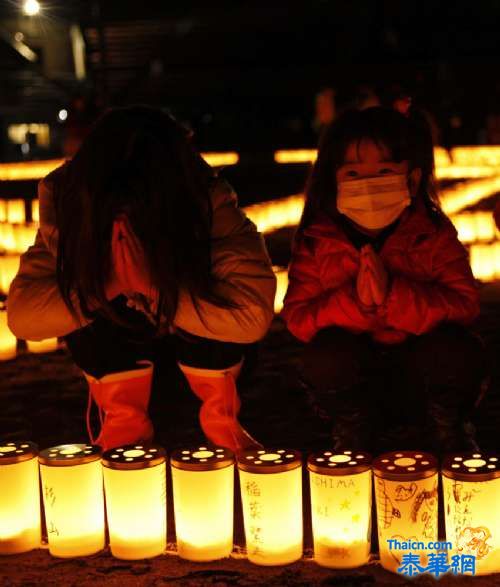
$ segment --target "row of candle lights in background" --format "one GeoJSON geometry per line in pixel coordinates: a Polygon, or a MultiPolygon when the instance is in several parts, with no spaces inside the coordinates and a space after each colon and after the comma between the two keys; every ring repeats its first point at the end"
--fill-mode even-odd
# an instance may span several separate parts
{"type": "MultiPolygon", "coordinates": [[[[25,552],[41,546],[40,480],[49,552],[56,557],[88,556],[104,549],[106,516],[111,554],[119,559],[144,559],[167,552],[167,454],[161,446],[128,445],[101,453],[99,447],[88,445],[62,445],[39,452],[32,442],[0,443],[0,479],[3,493],[0,503],[0,555],[25,552]]],[[[298,451],[285,449],[244,451],[235,458],[231,451],[218,447],[201,446],[173,451],[170,457],[177,554],[190,561],[210,561],[228,557],[233,553],[234,496],[235,466],[239,475],[247,559],[258,565],[285,565],[303,558],[302,456],[298,451]]],[[[423,543],[421,564],[425,564],[438,539],[438,497],[439,467],[434,455],[412,451],[384,453],[373,460],[368,453],[345,450],[337,454],[327,450],[309,454],[307,460],[315,562],[329,568],[356,568],[369,562],[371,548],[372,489],[374,485],[381,566],[396,573],[411,541],[423,543]],[[401,542],[401,550],[391,549],[388,540],[401,542]]],[[[445,510],[446,538],[450,543],[447,556],[474,555],[476,574],[500,573],[500,468],[498,456],[479,453],[447,455],[440,467],[445,510]]]]}
{"type": "MultiPolygon", "coordinates": [[[[500,191],[500,147],[456,147],[448,151],[438,146],[435,150],[436,169],[438,178],[474,178],[443,189],[440,195],[443,208],[455,225],[460,239],[469,249],[472,269],[476,278],[486,282],[500,279],[500,239],[491,212],[465,212],[461,211],[500,191]]],[[[12,200],[0,200],[0,294],[6,296],[19,267],[20,255],[34,242],[39,220],[39,200],[31,200],[31,222],[27,224],[26,203],[23,199],[12,200]]],[[[246,215],[257,225],[260,232],[269,233],[284,227],[297,225],[302,212],[304,200],[303,193],[284,198],[252,205],[245,208],[246,215]]],[[[0,180],[39,179],[61,164],[63,160],[46,161],[5,164],[0,164],[0,180]]],[[[5,313],[0,310],[0,361],[16,357],[17,341],[7,328],[5,313]]],[[[315,161],[316,150],[290,150],[275,152],[275,162],[295,162],[306,163],[315,161]]],[[[288,284],[286,268],[274,267],[278,283],[275,301],[275,312],[281,311],[288,284]]],[[[238,153],[205,153],[204,157],[212,166],[231,165],[238,162],[238,153]]],[[[57,339],[27,345],[31,352],[49,352],[57,348],[57,339]]]]}

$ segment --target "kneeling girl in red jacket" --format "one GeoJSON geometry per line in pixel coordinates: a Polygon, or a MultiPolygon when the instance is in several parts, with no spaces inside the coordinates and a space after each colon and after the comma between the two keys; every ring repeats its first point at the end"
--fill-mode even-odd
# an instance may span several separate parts
{"type": "Polygon", "coordinates": [[[326,130],[320,142],[318,157],[307,186],[305,207],[295,239],[289,274],[289,285],[282,314],[291,333],[307,344],[302,355],[302,378],[320,414],[329,422],[335,448],[371,448],[376,433],[383,449],[404,448],[405,438],[389,439],[386,431],[420,431],[426,423],[431,434],[406,440],[411,447],[419,446],[444,452],[476,445],[465,423],[465,412],[474,404],[483,375],[482,342],[465,327],[479,315],[479,297],[466,252],[454,228],[440,208],[433,183],[433,149],[422,126],[392,109],[378,107],[346,113],[326,130]]]}

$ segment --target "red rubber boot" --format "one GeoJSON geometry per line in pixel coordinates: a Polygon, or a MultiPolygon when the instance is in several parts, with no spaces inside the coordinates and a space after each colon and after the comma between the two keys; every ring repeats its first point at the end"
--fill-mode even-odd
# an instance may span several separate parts
{"type": "Polygon", "coordinates": [[[241,404],[238,395],[235,381],[241,369],[243,361],[235,365],[223,370],[204,369],[191,367],[178,363],[179,367],[184,374],[193,392],[203,403],[200,409],[199,418],[201,427],[208,440],[212,443],[230,449],[236,453],[245,449],[264,448],[239,423],[237,417],[241,404]]]}
{"type": "Polygon", "coordinates": [[[150,395],[153,370],[153,364],[149,361],[144,360],[136,363],[144,367],[138,369],[110,374],[98,379],[84,372],[89,386],[89,399],[87,413],[87,429],[91,443],[101,446],[104,451],[121,445],[141,443],[146,444],[152,442],[154,431],[147,412],[150,395]],[[90,425],[90,413],[92,398],[98,406],[101,425],[100,435],[94,439],[90,425]]]}

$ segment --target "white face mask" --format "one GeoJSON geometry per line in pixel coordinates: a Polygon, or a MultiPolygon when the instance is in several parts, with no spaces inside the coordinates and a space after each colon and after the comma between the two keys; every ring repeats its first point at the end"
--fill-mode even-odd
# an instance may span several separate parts
{"type": "Polygon", "coordinates": [[[361,226],[368,229],[380,229],[389,225],[397,219],[405,208],[409,206],[411,201],[406,175],[397,174],[342,182],[338,183],[337,207],[340,212],[361,226]]]}

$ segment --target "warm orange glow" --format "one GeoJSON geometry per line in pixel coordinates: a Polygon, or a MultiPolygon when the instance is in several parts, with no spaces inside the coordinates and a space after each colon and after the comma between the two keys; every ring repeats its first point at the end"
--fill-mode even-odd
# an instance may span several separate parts
{"type": "Polygon", "coordinates": [[[15,249],[11,252],[23,253],[34,243],[38,227],[36,224],[20,224],[13,226],[13,233],[15,244],[15,249]]]}
{"type": "Polygon", "coordinates": [[[482,281],[488,282],[496,279],[500,279],[500,241],[490,244],[473,244],[470,248],[470,260],[473,273],[476,278],[482,281]]]}
{"type": "Polygon", "coordinates": [[[500,146],[489,145],[487,146],[469,146],[453,147],[450,152],[454,164],[464,166],[490,166],[500,168],[500,146]]]}
{"type": "Polygon", "coordinates": [[[171,464],[175,521],[178,555],[184,559],[198,562],[216,560],[230,556],[233,546],[234,461],[233,454],[221,447],[208,448],[203,446],[192,449],[177,451],[172,455],[171,464]],[[186,470],[183,466],[192,467],[186,470]],[[220,460],[220,468],[216,460],[220,460]],[[210,500],[205,498],[210,494],[210,500]]]}
{"type": "MultiPolygon", "coordinates": [[[[442,147],[434,147],[434,156],[436,168],[444,168],[456,165],[463,167],[492,167],[500,167],[500,155],[498,155],[495,147],[465,147],[456,149],[452,149],[452,156],[447,150],[442,147]],[[458,156],[453,154],[457,151],[458,156]]],[[[274,159],[276,163],[314,163],[317,157],[317,149],[287,149],[274,152],[274,159]]]]}
{"type": "MultiPolygon", "coordinates": [[[[52,160],[45,160],[24,162],[4,163],[0,163],[0,181],[38,180],[44,177],[52,171],[64,163],[66,159],[54,159],[52,160]]],[[[207,163],[213,167],[235,165],[239,160],[239,155],[235,152],[206,152],[208,153],[200,153],[207,163]]]]}
{"type": "Polygon", "coordinates": [[[499,455],[493,453],[487,454],[479,452],[448,455],[443,462],[442,471],[442,481],[445,510],[446,538],[452,545],[452,550],[447,552],[449,562],[454,555],[467,555],[475,557],[475,574],[480,575],[500,573],[500,511],[497,506],[500,487],[499,455]]]}
{"type": "Polygon", "coordinates": [[[296,149],[294,150],[281,150],[275,151],[274,156],[274,161],[277,163],[314,163],[317,157],[317,149],[296,149]]]}
{"type": "Polygon", "coordinates": [[[499,174],[500,168],[485,166],[465,166],[451,165],[447,167],[436,167],[435,172],[435,176],[437,180],[452,179],[469,179],[486,177],[490,177],[499,174]]]}
{"type": "Polygon", "coordinates": [[[12,359],[16,357],[16,352],[17,340],[8,327],[7,322],[7,313],[5,309],[0,309],[0,360],[8,360],[12,359]]]}
{"type": "Polygon", "coordinates": [[[0,445],[0,485],[1,489],[0,512],[0,555],[23,553],[41,546],[41,530],[38,461],[33,444],[19,442],[11,442],[0,445]]]}
{"type": "Polygon", "coordinates": [[[166,468],[164,450],[157,446],[145,447],[139,444],[118,447],[105,452],[102,459],[111,552],[114,557],[127,560],[133,560],[157,556],[165,553],[167,532],[166,527],[166,468]]]}
{"type": "Polygon", "coordinates": [[[87,556],[96,553],[104,548],[105,542],[103,478],[99,448],[78,444],[76,445],[61,445],[42,451],[39,456],[43,498],[50,554],[59,557],[87,556]]]}
{"type": "Polygon", "coordinates": [[[10,253],[15,252],[17,248],[15,234],[15,226],[6,222],[2,222],[4,223],[0,223],[0,250],[10,253]]]}
{"type": "Polygon", "coordinates": [[[302,488],[302,469],[299,461],[291,451],[279,450],[244,451],[238,455],[238,463],[247,551],[247,556],[250,561],[259,565],[282,565],[294,562],[301,558],[303,545],[302,488]],[[262,468],[262,473],[257,473],[242,469],[243,462],[250,457],[254,466],[262,468]],[[280,470],[281,465],[286,463],[288,453],[294,468],[287,470],[280,470]],[[277,472],[272,472],[275,462],[277,472]]]}
{"type": "Polygon", "coordinates": [[[33,199],[31,203],[32,207],[32,222],[37,223],[39,223],[39,200],[37,199],[33,199]]]}
{"type": "Polygon", "coordinates": [[[29,180],[34,180],[43,178],[49,173],[64,163],[65,159],[55,159],[51,160],[47,160],[11,163],[0,163],[0,180],[6,181],[29,180]]]}
{"type": "Polygon", "coordinates": [[[273,270],[277,280],[277,287],[275,296],[275,300],[274,309],[275,313],[280,313],[283,307],[283,303],[286,293],[288,286],[288,269],[274,266],[273,270]]]}
{"type": "Polygon", "coordinates": [[[7,295],[11,284],[19,269],[20,255],[0,255],[0,293],[7,295]]]}
{"type": "Polygon", "coordinates": [[[35,354],[48,353],[56,351],[58,347],[58,338],[50,338],[39,341],[26,341],[27,345],[28,351],[35,354]]]}
{"type": "Polygon", "coordinates": [[[212,167],[229,166],[237,164],[239,160],[239,155],[235,152],[208,152],[206,153],[201,153],[204,160],[212,167]]]}
{"type": "Polygon", "coordinates": [[[478,211],[480,212],[466,212],[454,215],[450,218],[458,231],[458,237],[463,244],[468,244],[480,241],[487,242],[495,240],[499,235],[491,212],[478,211]]]}
{"type": "Polygon", "coordinates": [[[25,207],[25,203],[23,199],[17,199],[13,200],[9,200],[6,202],[7,212],[7,222],[11,224],[21,224],[25,223],[26,219],[25,207]]]}
{"type": "Polygon", "coordinates": [[[489,178],[468,181],[458,185],[441,190],[440,195],[441,204],[444,212],[448,215],[455,214],[465,208],[476,204],[483,199],[492,195],[500,191],[500,175],[489,178]]]}
{"type": "Polygon", "coordinates": [[[257,204],[254,204],[244,208],[245,213],[257,227],[259,232],[266,233],[288,226],[293,226],[297,225],[300,219],[304,204],[304,194],[298,194],[257,204]]]}
{"type": "Polygon", "coordinates": [[[447,167],[451,165],[451,159],[448,150],[442,147],[436,146],[438,147],[434,147],[434,160],[436,168],[440,168],[447,167]]]}
{"type": "Polygon", "coordinates": [[[348,451],[336,454],[331,451],[322,451],[309,456],[308,463],[311,498],[311,509],[314,546],[314,560],[322,566],[333,568],[356,568],[368,563],[370,555],[370,534],[372,509],[372,474],[367,454],[348,451]],[[360,469],[357,473],[349,473],[349,469],[360,469]],[[366,465],[361,466],[363,459],[367,461],[366,465]]]}
{"type": "MultiPolygon", "coordinates": [[[[438,539],[438,482],[437,461],[431,454],[414,451],[389,452],[379,456],[374,462],[374,478],[380,562],[385,569],[396,573],[401,564],[403,555],[413,551],[404,549],[403,543],[411,541],[420,541],[425,545],[438,539]],[[389,540],[397,540],[402,548],[395,549],[389,540]]],[[[420,563],[425,565],[430,551],[425,548],[413,553],[419,555],[420,563]]]]}

